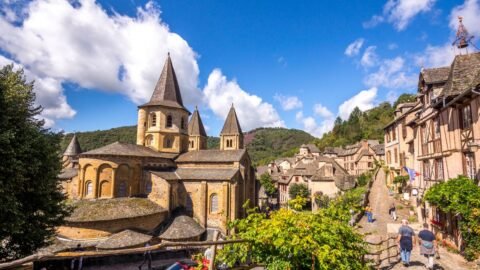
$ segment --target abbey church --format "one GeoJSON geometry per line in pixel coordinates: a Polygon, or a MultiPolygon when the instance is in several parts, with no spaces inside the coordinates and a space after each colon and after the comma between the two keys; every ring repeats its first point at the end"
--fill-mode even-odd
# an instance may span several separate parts
{"type": "Polygon", "coordinates": [[[138,107],[138,120],[136,144],[127,144],[118,142],[83,153],[75,135],[63,156],[63,170],[59,177],[68,196],[73,201],[76,208],[66,224],[58,229],[58,234],[65,238],[82,239],[108,237],[127,229],[131,229],[149,235],[156,231],[160,233],[159,237],[168,240],[195,239],[208,229],[215,229],[227,234],[227,222],[245,216],[245,211],[241,206],[247,201],[255,203],[255,174],[248,154],[244,147],[242,131],[233,104],[228,114],[221,132],[219,149],[207,149],[207,135],[197,108],[191,113],[183,104],[181,93],[170,56],[168,56],[159,79],[149,102],[138,107]],[[177,212],[182,212],[182,222],[176,222],[175,218],[177,212]],[[170,224],[164,226],[159,230],[160,224],[170,224]]]}

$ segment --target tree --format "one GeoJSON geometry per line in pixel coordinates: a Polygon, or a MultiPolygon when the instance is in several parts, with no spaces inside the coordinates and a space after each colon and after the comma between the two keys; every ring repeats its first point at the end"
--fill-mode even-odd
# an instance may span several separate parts
{"type": "Polygon", "coordinates": [[[4,260],[13,259],[30,254],[47,243],[55,233],[54,228],[62,223],[69,210],[64,202],[65,198],[60,189],[57,176],[61,168],[59,146],[61,134],[54,133],[47,129],[43,128],[44,122],[37,119],[42,108],[34,106],[35,96],[33,89],[33,83],[26,82],[23,70],[14,71],[11,64],[0,69],[0,221],[0,257],[4,260]]]}
{"type": "Polygon", "coordinates": [[[396,108],[399,104],[411,102],[415,102],[416,100],[416,95],[412,94],[409,94],[405,93],[401,95],[400,95],[395,103],[393,104],[393,108],[396,108]]]}
{"type": "Polygon", "coordinates": [[[276,194],[277,190],[270,175],[266,172],[260,176],[260,183],[262,187],[263,185],[266,194],[270,197],[275,194],[276,194]]]}
{"type": "Polygon", "coordinates": [[[348,225],[349,214],[348,213],[349,205],[337,207],[345,202],[340,199],[325,209],[321,209],[315,213],[309,212],[300,212],[284,209],[272,212],[269,218],[264,214],[250,210],[248,215],[245,219],[237,220],[230,224],[237,232],[228,237],[235,239],[243,239],[249,242],[225,245],[218,255],[217,260],[226,264],[231,267],[237,262],[244,263],[249,260],[255,263],[265,264],[267,270],[320,269],[369,269],[362,259],[366,252],[366,247],[361,235],[348,225]],[[333,207],[337,209],[329,209],[333,207]]]}
{"type": "Polygon", "coordinates": [[[290,198],[298,198],[296,197],[309,198],[310,196],[310,192],[306,184],[302,183],[294,183],[290,186],[289,190],[289,194],[290,198]]]}

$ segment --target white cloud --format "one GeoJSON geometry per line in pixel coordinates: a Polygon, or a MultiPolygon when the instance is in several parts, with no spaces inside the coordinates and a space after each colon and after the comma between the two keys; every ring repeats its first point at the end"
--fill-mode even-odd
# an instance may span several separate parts
{"type": "Polygon", "coordinates": [[[331,118],[333,117],[333,113],[326,107],[321,104],[315,104],[314,107],[314,113],[319,116],[323,118],[331,118]]]}
{"type": "Polygon", "coordinates": [[[399,88],[406,89],[410,87],[414,87],[418,78],[417,74],[413,73],[409,73],[405,65],[405,60],[401,57],[397,56],[396,58],[382,60],[379,67],[377,71],[369,74],[364,78],[364,83],[369,87],[382,87],[398,89],[399,88]]]}
{"type": "Polygon", "coordinates": [[[333,128],[334,124],[334,120],[333,118],[323,119],[321,120],[320,124],[318,124],[314,117],[309,116],[304,118],[303,115],[298,115],[298,112],[297,115],[302,117],[297,117],[297,121],[302,125],[304,130],[309,133],[317,137],[321,137],[324,133],[328,132],[333,128]]]}
{"type": "Polygon", "coordinates": [[[452,9],[449,20],[449,25],[452,30],[456,31],[458,27],[458,16],[463,16],[463,23],[466,28],[470,34],[476,37],[480,37],[480,16],[477,14],[480,14],[480,0],[466,0],[463,5],[460,5],[452,9]]]}
{"type": "Polygon", "coordinates": [[[284,121],[280,119],[278,113],[272,105],[264,101],[258,96],[250,94],[243,90],[235,80],[229,81],[222,73],[220,69],[214,69],[209,75],[207,84],[203,91],[205,100],[208,105],[215,114],[222,119],[224,120],[233,102],[243,130],[250,130],[259,127],[284,127],[285,125],[284,121]]]}
{"type": "Polygon", "coordinates": [[[378,57],[376,53],[376,46],[370,46],[368,47],[367,47],[363,54],[361,59],[360,62],[361,65],[366,68],[376,65],[377,61],[378,61],[378,57]]]}
{"type": "Polygon", "coordinates": [[[390,50],[394,50],[398,48],[398,45],[395,43],[391,43],[388,45],[388,49],[390,50]]]}
{"type": "Polygon", "coordinates": [[[396,29],[400,31],[405,29],[411,21],[415,16],[421,13],[430,11],[435,4],[436,0],[388,0],[384,6],[382,15],[375,15],[368,21],[363,23],[364,28],[369,28],[374,27],[380,23],[387,21],[393,24],[396,29]]]}
{"type": "Polygon", "coordinates": [[[53,122],[52,114],[57,119],[70,116],[61,114],[68,105],[66,101],[59,101],[59,96],[63,96],[62,83],[67,82],[76,84],[80,87],[120,93],[125,95],[138,104],[148,100],[161,71],[167,52],[170,52],[185,102],[191,105],[201,99],[201,93],[197,86],[199,70],[196,59],[196,54],[184,39],[177,34],[170,31],[167,25],[161,21],[159,9],[150,1],[144,8],[138,8],[136,17],[130,17],[114,13],[110,15],[92,0],[79,0],[74,6],[67,1],[55,0],[34,0],[23,8],[24,15],[19,23],[11,23],[12,15],[0,16],[0,48],[12,56],[12,60],[26,67],[37,81],[36,91],[40,104],[45,107],[43,115],[53,122]],[[58,106],[50,107],[51,103],[58,106]]]}
{"type": "Polygon", "coordinates": [[[304,115],[303,117],[303,111],[298,111],[295,116],[298,123],[299,122],[303,119],[304,115]]]}
{"type": "Polygon", "coordinates": [[[351,57],[357,55],[362,47],[364,42],[364,40],[363,38],[359,38],[347,46],[347,47],[344,53],[348,56],[351,57]]]}
{"type": "Polygon", "coordinates": [[[448,66],[450,65],[455,56],[455,50],[449,42],[445,44],[440,46],[434,46],[428,45],[424,52],[416,55],[414,60],[418,66],[426,68],[431,68],[435,67],[448,66]]]}
{"type": "Polygon", "coordinates": [[[338,113],[341,118],[345,120],[349,118],[350,114],[356,106],[363,111],[373,108],[375,105],[375,97],[376,99],[378,89],[375,86],[367,90],[363,90],[351,98],[342,103],[339,107],[339,111],[338,113]]]}
{"type": "Polygon", "coordinates": [[[302,101],[296,96],[285,96],[277,94],[274,97],[274,99],[280,103],[283,109],[283,110],[287,111],[295,109],[301,108],[303,105],[302,101]]]}

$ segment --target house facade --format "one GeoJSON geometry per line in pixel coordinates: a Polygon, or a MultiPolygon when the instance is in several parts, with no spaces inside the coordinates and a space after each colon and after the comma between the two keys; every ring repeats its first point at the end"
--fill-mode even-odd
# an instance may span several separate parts
{"type": "MultiPolygon", "coordinates": [[[[418,175],[410,184],[412,189],[418,190],[418,197],[413,199],[413,203],[417,208],[420,222],[429,222],[439,238],[443,238],[454,246],[461,247],[461,237],[458,227],[459,217],[451,213],[445,213],[425,203],[421,200],[426,191],[433,185],[461,175],[465,175],[475,181],[479,181],[480,143],[480,123],[479,119],[480,107],[480,53],[470,53],[472,54],[457,55],[450,66],[422,70],[419,75],[417,102],[413,107],[385,128],[385,137],[391,136],[392,127],[406,124],[408,133],[405,140],[409,150],[407,157],[413,157],[413,162],[407,161],[404,166],[414,169],[418,175]],[[409,135],[413,133],[413,140],[409,135]]],[[[390,159],[390,163],[387,155],[387,165],[392,168],[398,168],[397,164],[390,159]]],[[[400,151],[404,150],[399,142],[400,151]]]]}

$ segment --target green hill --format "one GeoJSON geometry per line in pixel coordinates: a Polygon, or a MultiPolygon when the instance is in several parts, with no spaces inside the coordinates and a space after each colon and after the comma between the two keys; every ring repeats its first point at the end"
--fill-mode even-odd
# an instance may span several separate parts
{"type": "MultiPolygon", "coordinates": [[[[245,143],[255,165],[264,164],[272,160],[282,156],[292,156],[298,149],[301,144],[312,142],[315,138],[309,134],[301,130],[280,128],[259,128],[245,133],[245,143]]],[[[83,151],[87,151],[107,145],[116,141],[135,144],[136,140],[136,126],[126,126],[104,130],[100,130],[88,132],[78,132],[77,136],[83,151]]],[[[207,146],[210,149],[219,148],[219,137],[208,137],[207,146]]],[[[74,134],[67,134],[62,143],[62,149],[65,149],[74,134]]]]}
{"type": "Polygon", "coordinates": [[[326,133],[319,139],[315,139],[315,143],[321,151],[326,147],[332,146],[337,147],[355,143],[362,139],[376,139],[383,143],[384,137],[384,133],[383,128],[394,119],[394,112],[395,108],[398,104],[415,101],[415,96],[408,94],[402,94],[392,106],[389,102],[384,102],[373,108],[364,112],[360,111],[358,107],[354,109],[347,120],[343,120],[338,117],[335,121],[334,127],[331,132],[326,133]]]}

